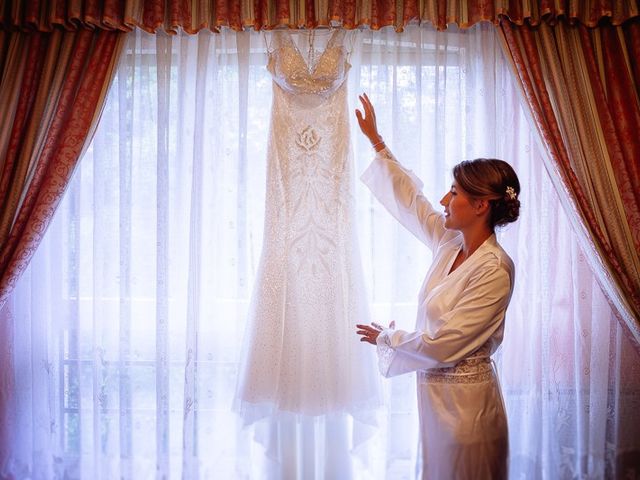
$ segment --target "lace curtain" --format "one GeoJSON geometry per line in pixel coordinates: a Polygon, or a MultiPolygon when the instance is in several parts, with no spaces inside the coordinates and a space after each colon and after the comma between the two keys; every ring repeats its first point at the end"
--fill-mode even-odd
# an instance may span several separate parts
{"type": "MultiPolygon", "coordinates": [[[[2,470],[19,478],[260,478],[264,452],[230,410],[240,343],[262,240],[266,145],[272,90],[262,35],[254,32],[166,36],[135,31],[129,38],[97,132],[33,261],[1,313],[3,323],[13,329],[3,339],[12,367],[3,379],[10,408],[6,426],[13,439],[2,470]]],[[[461,159],[482,156],[508,159],[520,174],[522,186],[522,220],[498,234],[517,266],[516,288],[507,319],[505,342],[497,357],[509,417],[512,478],[594,478],[640,475],[640,359],[628,344],[584,260],[543,166],[537,141],[526,120],[491,25],[479,25],[465,32],[414,26],[399,34],[391,30],[357,32],[348,87],[355,108],[356,93],[367,91],[376,106],[380,129],[396,156],[425,181],[425,193],[436,203],[449,187],[451,167],[461,159]]],[[[361,248],[374,318],[382,324],[394,318],[402,329],[413,325],[418,290],[429,263],[431,254],[391,219],[358,182],[356,189],[361,248]]],[[[412,374],[384,382],[386,407],[379,412],[377,430],[352,458],[354,478],[391,479],[412,477],[418,425],[412,374]]],[[[373,155],[367,141],[354,130],[352,134],[357,172],[363,171],[373,155]]],[[[305,448],[303,431],[284,448],[305,448]]]]}

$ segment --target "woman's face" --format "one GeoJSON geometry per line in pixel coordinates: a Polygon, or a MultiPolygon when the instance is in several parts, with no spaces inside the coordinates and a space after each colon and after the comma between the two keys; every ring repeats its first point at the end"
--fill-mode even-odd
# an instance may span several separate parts
{"type": "Polygon", "coordinates": [[[470,197],[454,180],[450,190],[444,196],[439,203],[444,206],[445,216],[445,228],[453,230],[462,230],[466,227],[476,222],[479,219],[475,205],[477,201],[470,197]]]}

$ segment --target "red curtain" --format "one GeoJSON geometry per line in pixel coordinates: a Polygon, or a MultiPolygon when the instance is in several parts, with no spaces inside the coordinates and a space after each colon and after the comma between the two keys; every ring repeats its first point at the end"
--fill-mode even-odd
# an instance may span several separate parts
{"type": "Polygon", "coordinates": [[[625,207],[636,249],[640,251],[640,67],[640,18],[636,18],[617,28],[607,23],[598,29],[600,34],[602,51],[606,52],[599,59],[594,48],[598,43],[586,29],[581,29],[583,44],[590,46],[589,76],[593,79],[594,86],[602,85],[602,89],[596,88],[597,99],[601,123],[606,127],[607,142],[613,163],[613,169],[625,207]]]}
{"type": "Polygon", "coordinates": [[[620,27],[605,21],[596,28],[559,23],[554,26],[543,25],[538,28],[516,26],[505,20],[499,28],[507,56],[511,59],[514,70],[551,161],[549,171],[561,184],[559,195],[568,197],[567,212],[585,232],[593,259],[592,266],[600,283],[636,347],[640,346],[640,134],[640,86],[638,72],[640,19],[634,18],[620,27]]]}
{"type": "Polygon", "coordinates": [[[0,135],[0,307],[29,261],[43,236],[98,118],[113,72],[123,34],[101,30],[64,31],[56,27],[53,32],[14,33],[2,36],[0,75],[0,105],[3,120],[0,135]]]}

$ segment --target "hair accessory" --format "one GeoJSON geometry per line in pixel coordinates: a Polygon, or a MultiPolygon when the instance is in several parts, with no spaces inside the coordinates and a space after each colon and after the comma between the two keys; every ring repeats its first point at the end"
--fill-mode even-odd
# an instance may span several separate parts
{"type": "Polygon", "coordinates": [[[506,190],[506,194],[508,195],[511,200],[513,200],[517,198],[517,195],[513,187],[511,186],[507,186],[506,190]]]}

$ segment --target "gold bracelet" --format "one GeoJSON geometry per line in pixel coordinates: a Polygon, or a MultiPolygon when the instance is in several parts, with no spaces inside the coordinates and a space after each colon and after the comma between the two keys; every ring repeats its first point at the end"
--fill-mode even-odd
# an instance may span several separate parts
{"type": "Polygon", "coordinates": [[[376,147],[385,143],[384,140],[380,140],[380,141],[374,144],[372,144],[372,148],[374,148],[375,150],[376,147]]]}

